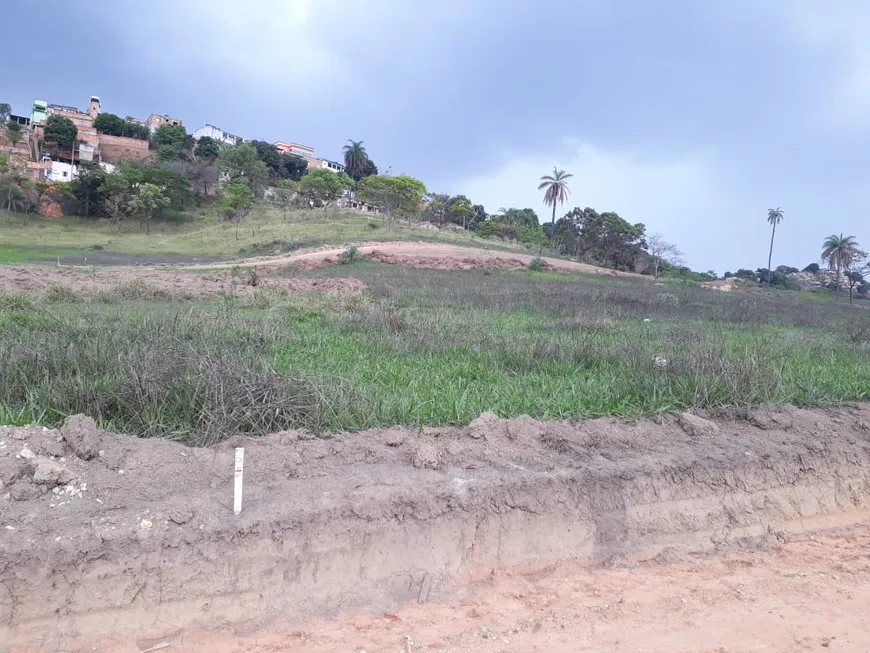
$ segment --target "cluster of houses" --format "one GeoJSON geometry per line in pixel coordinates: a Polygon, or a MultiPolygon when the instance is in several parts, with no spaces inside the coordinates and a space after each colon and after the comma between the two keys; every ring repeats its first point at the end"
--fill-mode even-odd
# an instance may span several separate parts
{"type": "MultiPolygon", "coordinates": [[[[92,95],[85,111],[74,107],[49,103],[42,100],[35,100],[29,115],[11,115],[9,119],[25,127],[23,141],[13,145],[0,131],[0,151],[17,156],[26,163],[26,176],[35,181],[68,182],[75,178],[78,162],[94,162],[111,171],[116,164],[126,161],[140,161],[152,156],[147,140],[99,133],[93,125],[101,110],[101,98],[92,95]],[[58,115],[70,119],[79,131],[76,140],[71,146],[58,146],[51,155],[43,151],[41,147],[45,125],[50,115],[58,115]]],[[[273,144],[279,151],[295,155],[305,160],[309,167],[325,168],[337,172],[345,170],[343,164],[316,156],[314,148],[296,143],[279,141],[273,144]]],[[[208,123],[193,132],[194,140],[209,137],[227,145],[237,145],[247,141],[242,137],[208,123]]],[[[147,126],[152,133],[162,125],[183,126],[182,120],[163,114],[153,113],[145,120],[128,116],[125,120],[147,126]]]]}

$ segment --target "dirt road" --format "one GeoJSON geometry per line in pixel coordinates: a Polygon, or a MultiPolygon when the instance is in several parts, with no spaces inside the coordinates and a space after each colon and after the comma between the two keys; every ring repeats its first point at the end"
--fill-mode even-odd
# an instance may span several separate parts
{"type": "Polygon", "coordinates": [[[396,612],[343,619],[314,621],[293,629],[276,628],[250,637],[228,633],[193,633],[171,639],[173,652],[260,653],[283,651],[300,653],[379,652],[579,653],[661,653],[743,653],[748,651],[776,653],[815,651],[866,652],[870,646],[870,526],[768,545],[762,550],[734,550],[715,555],[659,557],[651,561],[594,570],[575,565],[563,565],[535,573],[497,573],[457,589],[456,599],[436,604],[416,605],[396,612]]]}
{"type": "MultiPolygon", "coordinates": [[[[418,242],[382,242],[378,243],[363,243],[356,245],[360,254],[378,261],[421,267],[428,267],[440,269],[477,269],[482,268],[523,269],[535,257],[531,254],[485,249],[485,244],[478,248],[447,244],[418,242]]],[[[342,253],[353,244],[343,246],[304,250],[290,255],[251,258],[227,263],[186,266],[190,270],[230,268],[239,265],[268,267],[294,264],[302,268],[311,268],[334,263],[342,253]]],[[[553,269],[614,276],[641,276],[606,269],[586,264],[545,257],[544,262],[553,269]]]]}

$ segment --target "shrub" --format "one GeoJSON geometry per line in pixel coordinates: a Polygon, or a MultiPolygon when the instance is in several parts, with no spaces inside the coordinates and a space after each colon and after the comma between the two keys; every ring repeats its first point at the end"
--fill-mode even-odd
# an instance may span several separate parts
{"type": "Polygon", "coordinates": [[[119,299],[127,301],[145,300],[154,301],[165,301],[173,299],[172,295],[169,291],[153,286],[147,284],[140,280],[124,281],[116,286],[115,285],[114,292],[119,299]]]}
{"type": "Polygon", "coordinates": [[[533,271],[542,271],[544,268],[544,263],[543,259],[539,256],[535,256],[528,264],[528,270],[533,271]]]}
{"type": "Polygon", "coordinates": [[[199,314],[107,315],[94,308],[88,319],[56,317],[38,325],[6,323],[0,331],[0,406],[13,416],[26,409],[30,415],[44,416],[48,423],[59,423],[69,414],[88,413],[104,427],[145,436],[164,436],[204,446],[238,433],[263,434],[287,428],[318,428],[327,397],[335,396],[296,374],[275,372],[264,352],[273,351],[287,335],[278,321],[223,314],[199,314]]]}
{"type": "Polygon", "coordinates": [[[0,292],[0,312],[24,312],[34,310],[35,306],[34,300],[28,295],[22,292],[11,291],[0,292]]]}
{"type": "Polygon", "coordinates": [[[68,304],[81,302],[81,296],[69,287],[61,285],[53,285],[46,290],[43,295],[43,300],[48,303],[66,303],[68,304]]]}
{"type": "Polygon", "coordinates": [[[352,263],[356,261],[360,258],[360,254],[358,249],[355,245],[343,251],[336,262],[340,265],[344,265],[352,263]]]}

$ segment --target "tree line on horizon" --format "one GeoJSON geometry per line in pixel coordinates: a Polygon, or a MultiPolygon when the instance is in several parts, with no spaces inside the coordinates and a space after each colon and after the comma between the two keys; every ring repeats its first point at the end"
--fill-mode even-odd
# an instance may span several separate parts
{"type": "MultiPolygon", "coordinates": [[[[451,224],[486,238],[499,238],[541,248],[548,246],[554,253],[612,269],[704,281],[718,278],[715,272],[694,272],[685,266],[681,250],[658,234],[647,234],[644,223],[630,223],[615,212],[576,207],[557,219],[557,209],[568,202],[570,173],[557,168],[540,178],[538,189],[543,192],[543,203],[552,209],[549,223],[542,224],[533,208],[501,207],[494,215],[465,196],[430,192],[422,181],[408,175],[380,175],[362,140],[349,140],[342,149],[345,172],[309,167],[304,159],[278,150],[273,144],[257,140],[229,146],[207,136],[196,140],[182,126],[162,125],[152,133],[142,124],[102,112],[94,122],[99,132],[148,140],[154,155],[152,161],[123,163],[111,174],[95,164],[80,161],[78,178],[58,189],[49,184],[28,181],[12,157],[0,157],[0,205],[9,211],[32,212],[47,198],[59,200],[65,212],[110,219],[120,227],[127,218],[138,217],[147,232],[152,219],[177,214],[203,203],[214,202],[227,219],[240,223],[266,197],[287,216],[290,208],[328,209],[348,194],[381,210],[386,221],[419,219],[441,227],[451,224]]],[[[868,256],[853,237],[835,233],[824,240],[821,259],[835,276],[830,286],[838,292],[844,279],[850,294],[870,292],[864,278],[868,273],[868,256]]],[[[785,217],[780,207],[768,209],[771,237],[767,267],[724,274],[771,286],[788,287],[789,266],[771,269],[777,227],[785,217]]],[[[46,122],[43,139],[48,146],[68,146],[76,141],[77,129],[70,119],[52,114],[46,122]]],[[[8,139],[15,144],[23,137],[21,125],[9,120],[11,107],[0,102],[0,122],[8,139]]]]}

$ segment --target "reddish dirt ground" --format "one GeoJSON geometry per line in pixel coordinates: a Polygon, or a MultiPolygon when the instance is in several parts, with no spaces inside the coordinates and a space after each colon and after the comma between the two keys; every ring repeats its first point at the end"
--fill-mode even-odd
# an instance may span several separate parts
{"type": "Polygon", "coordinates": [[[649,561],[594,570],[567,564],[536,573],[496,573],[458,589],[454,601],[414,606],[396,612],[351,618],[312,622],[293,629],[275,629],[249,637],[226,633],[196,633],[169,640],[169,651],[229,653],[297,652],[301,653],[437,651],[441,652],[520,653],[632,652],[711,653],[834,651],[865,652],[870,646],[870,528],[862,527],[813,536],[805,536],[761,550],[731,552],[718,555],[659,557],[649,561]]]}
{"type": "Polygon", "coordinates": [[[382,429],[320,437],[294,430],[258,438],[236,437],[208,449],[103,432],[86,416],[71,417],[61,429],[0,428],[0,650],[4,653],[105,652],[138,653],[166,643],[169,653],[440,651],[498,653],[601,651],[741,653],[748,651],[870,651],[870,404],[829,410],[777,407],[718,414],[713,420],[688,414],[633,421],[541,422],[525,416],[507,420],[487,412],[464,428],[382,429]],[[237,517],[232,510],[234,447],[245,447],[245,507],[237,517]]]}
{"type": "MultiPolygon", "coordinates": [[[[534,255],[439,243],[411,242],[382,242],[378,243],[364,243],[356,245],[361,255],[378,261],[413,266],[452,270],[484,269],[488,268],[512,270],[526,268],[534,255]]],[[[338,247],[331,247],[300,251],[290,255],[274,257],[260,257],[229,263],[189,266],[189,269],[212,269],[227,268],[239,265],[280,266],[293,264],[302,269],[309,269],[334,264],[340,255],[353,244],[338,247]]],[[[581,272],[598,275],[638,277],[638,275],[610,270],[586,264],[545,257],[544,262],[547,269],[581,272]]]]}

